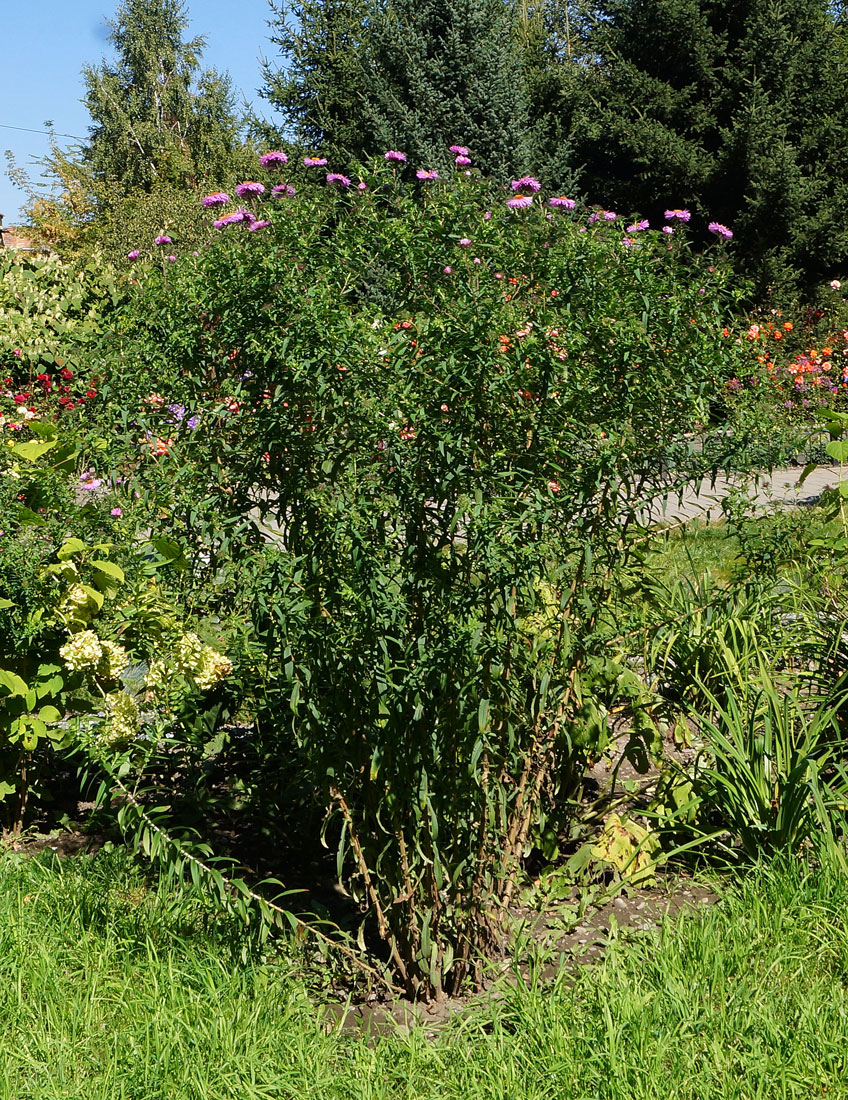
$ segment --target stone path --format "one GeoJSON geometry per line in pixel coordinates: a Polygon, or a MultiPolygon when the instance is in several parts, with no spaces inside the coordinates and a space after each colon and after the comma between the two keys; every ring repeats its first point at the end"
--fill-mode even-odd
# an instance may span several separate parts
{"type": "Polygon", "coordinates": [[[848,470],[835,466],[816,466],[799,488],[798,481],[804,469],[800,466],[763,472],[756,478],[750,475],[719,476],[714,483],[708,480],[679,494],[672,493],[648,507],[643,515],[644,522],[660,524],[681,522],[697,518],[711,523],[721,519],[723,514],[721,503],[733,489],[750,485],[756,508],[765,510],[776,506],[783,507],[808,506],[816,502],[825,488],[836,485],[841,479],[848,480],[848,470]]]}

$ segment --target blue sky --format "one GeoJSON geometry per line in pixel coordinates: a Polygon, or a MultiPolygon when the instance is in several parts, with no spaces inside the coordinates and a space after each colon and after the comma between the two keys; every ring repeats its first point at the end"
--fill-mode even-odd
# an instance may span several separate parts
{"type": "MultiPolygon", "coordinates": [[[[104,20],[113,18],[118,0],[21,0],[16,4],[2,5],[9,9],[0,25],[3,40],[0,49],[0,153],[11,148],[19,165],[26,167],[34,179],[39,171],[29,161],[48,152],[47,138],[25,130],[41,130],[45,120],[52,120],[57,132],[86,137],[89,118],[80,101],[83,93],[80,69],[109,55],[104,20]]],[[[208,39],[202,65],[228,71],[240,96],[267,113],[269,108],[256,95],[261,84],[260,56],[274,56],[274,47],[269,43],[267,21],[271,14],[267,0],[189,0],[185,5],[190,21],[187,36],[202,34],[208,39]]],[[[0,161],[0,209],[6,225],[15,224],[25,195],[5,177],[5,158],[0,161]]],[[[74,144],[71,138],[60,138],[61,144],[74,144]]]]}

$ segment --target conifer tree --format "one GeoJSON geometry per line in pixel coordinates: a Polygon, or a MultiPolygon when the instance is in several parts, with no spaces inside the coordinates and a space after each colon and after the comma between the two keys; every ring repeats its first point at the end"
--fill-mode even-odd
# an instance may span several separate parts
{"type": "Polygon", "coordinates": [[[596,58],[579,90],[572,139],[585,166],[584,187],[599,203],[658,216],[665,206],[686,206],[732,227],[745,269],[756,276],[760,289],[816,280],[848,261],[848,193],[841,152],[848,142],[848,51],[844,26],[830,0],[601,0],[589,45],[596,58]]]}
{"type": "Polygon", "coordinates": [[[447,147],[457,143],[469,148],[474,163],[485,173],[501,177],[531,168],[527,90],[522,55],[516,38],[514,9],[502,0],[391,0],[375,15],[371,36],[371,66],[368,83],[368,103],[378,146],[402,148],[418,162],[431,167],[447,167],[452,161],[447,147]]]}
{"type": "MultiPolygon", "coordinates": [[[[363,126],[364,82],[367,65],[365,61],[369,0],[302,0],[295,4],[286,0],[281,3],[272,3],[271,42],[278,47],[282,64],[267,62],[263,65],[264,87],[262,93],[283,117],[283,135],[309,149],[322,151],[337,165],[361,158],[372,151],[373,139],[363,126]]],[[[272,127],[259,126],[268,140],[275,141],[281,136],[272,127]]]]}
{"type": "Polygon", "coordinates": [[[528,103],[521,51],[515,35],[515,13],[507,0],[303,0],[297,7],[276,5],[273,41],[280,46],[286,67],[283,73],[267,67],[265,95],[283,115],[284,125],[293,137],[325,152],[339,163],[378,154],[389,148],[401,149],[416,163],[438,168],[453,166],[450,144],[468,146],[475,165],[487,172],[502,174],[529,168],[528,103]]]}

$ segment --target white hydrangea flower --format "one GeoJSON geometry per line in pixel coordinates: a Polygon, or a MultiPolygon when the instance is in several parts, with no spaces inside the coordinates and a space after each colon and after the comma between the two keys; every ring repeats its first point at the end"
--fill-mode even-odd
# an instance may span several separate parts
{"type": "Polygon", "coordinates": [[[180,671],[187,674],[194,673],[198,666],[204,649],[203,641],[194,633],[186,633],[179,639],[176,649],[176,664],[180,671]]]}
{"type": "Polygon", "coordinates": [[[71,671],[95,671],[103,658],[102,642],[93,630],[88,630],[72,635],[68,642],[59,649],[59,653],[71,671]]]}
{"type": "Polygon", "coordinates": [[[203,646],[194,676],[195,683],[200,690],[209,690],[231,674],[233,666],[231,660],[209,646],[203,646]]]}
{"type": "Polygon", "coordinates": [[[106,696],[106,704],[109,715],[109,720],[100,735],[101,744],[106,748],[115,749],[122,747],[135,740],[139,733],[140,723],[138,708],[134,699],[125,692],[115,692],[106,696]]]}
{"type": "Polygon", "coordinates": [[[129,657],[124,647],[116,643],[106,640],[101,640],[101,645],[103,656],[98,669],[98,674],[105,678],[113,680],[118,680],[129,665],[129,657]]]}
{"type": "Polygon", "coordinates": [[[60,609],[63,614],[73,617],[75,613],[86,608],[90,600],[90,596],[82,585],[76,584],[70,588],[61,604],[60,609]]]}
{"type": "Polygon", "coordinates": [[[145,680],[145,684],[148,689],[154,690],[168,683],[171,677],[172,669],[171,663],[165,658],[156,658],[150,663],[145,680]]]}

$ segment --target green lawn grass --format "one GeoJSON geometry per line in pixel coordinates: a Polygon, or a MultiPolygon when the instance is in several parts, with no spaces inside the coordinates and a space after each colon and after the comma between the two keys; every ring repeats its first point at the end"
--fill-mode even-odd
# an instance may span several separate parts
{"type": "Polygon", "coordinates": [[[449,1026],[434,1042],[419,1033],[390,1035],[370,1043],[354,1036],[329,1034],[288,962],[243,963],[226,939],[217,941],[187,919],[185,906],[148,887],[123,852],[50,863],[8,854],[0,857],[0,1095],[9,1100],[230,1100],[378,1100],[391,1097],[407,1100],[551,1100],[568,1097],[613,1100],[807,1097],[848,1097],[848,933],[848,881],[829,871],[804,873],[798,865],[752,871],[703,917],[687,917],[652,934],[615,942],[604,962],[542,988],[508,988],[503,999],[449,1026]]]}

